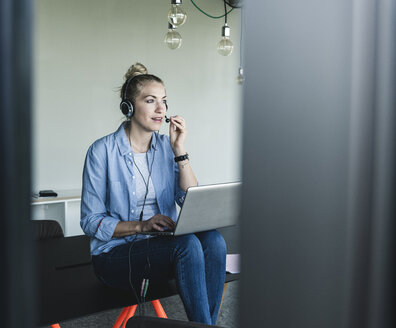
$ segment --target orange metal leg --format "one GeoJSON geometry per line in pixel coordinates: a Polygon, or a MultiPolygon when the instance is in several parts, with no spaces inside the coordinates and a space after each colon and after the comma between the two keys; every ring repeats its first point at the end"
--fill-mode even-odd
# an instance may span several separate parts
{"type": "MultiPolygon", "coordinates": [[[[112,328],[125,328],[126,326],[127,321],[134,315],[137,308],[137,305],[133,305],[128,307],[123,308],[123,309],[112,328]]],[[[164,318],[168,318],[159,300],[157,299],[158,300],[151,301],[151,302],[158,317],[164,318]]],[[[56,328],[61,328],[59,327],[53,327],[56,328]]]]}
{"type": "Polygon", "coordinates": [[[151,301],[151,302],[158,317],[165,318],[167,318],[167,316],[159,300],[157,299],[158,300],[151,301]]]}
{"type": "Polygon", "coordinates": [[[134,315],[137,307],[137,305],[133,305],[129,307],[128,306],[128,311],[125,317],[124,323],[122,327],[123,328],[127,327],[126,326],[127,321],[134,315]]]}
{"type": "Polygon", "coordinates": [[[57,323],[52,325],[51,324],[51,328],[61,328],[59,324],[57,323]]]}
{"type": "Polygon", "coordinates": [[[115,325],[114,323],[113,328],[120,328],[128,312],[129,307],[124,307],[120,314],[116,320],[115,325]]]}

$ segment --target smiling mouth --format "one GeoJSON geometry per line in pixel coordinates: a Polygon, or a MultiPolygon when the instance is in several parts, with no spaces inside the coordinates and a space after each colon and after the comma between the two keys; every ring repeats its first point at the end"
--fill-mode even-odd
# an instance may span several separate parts
{"type": "Polygon", "coordinates": [[[157,122],[162,122],[163,118],[153,118],[151,119],[157,122]]]}

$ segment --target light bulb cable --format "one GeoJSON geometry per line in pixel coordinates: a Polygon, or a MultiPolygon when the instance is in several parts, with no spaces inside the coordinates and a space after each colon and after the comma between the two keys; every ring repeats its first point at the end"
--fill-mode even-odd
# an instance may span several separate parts
{"type": "Polygon", "coordinates": [[[224,7],[225,15],[224,13],[225,19],[225,25],[227,25],[227,10],[226,5],[227,5],[225,0],[224,1],[224,7]]]}
{"type": "Polygon", "coordinates": [[[241,11],[240,32],[240,66],[242,69],[243,61],[243,26],[244,22],[243,17],[243,11],[241,7],[241,11]]]}
{"type": "MultiPolygon", "coordinates": [[[[192,4],[202,13],[208,17],[214,19],[219,19],[224,17],[228,14],[232,12],[237,7],[229,6],[232,7],[228,12],[226,11],[224,12],[226,13],[220,16],[214,16],[207,13],[200,8],[198,6],[194,1],[195,0],[191,0],[192,4]]],[[[226,4],[225,0],[224,3],[226,4]]]]}

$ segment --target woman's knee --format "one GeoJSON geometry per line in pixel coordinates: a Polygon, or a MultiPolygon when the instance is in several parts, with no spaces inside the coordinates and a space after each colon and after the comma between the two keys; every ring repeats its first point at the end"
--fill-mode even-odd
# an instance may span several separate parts
{"type": "Polygon", "coordinates": [[[226,243],[222,235],[216,230],[209,230],[211,231],[202,232],[197,234],[197,236],[201,243],[204,250],[207,249],[218,252],[220,254],[226,254],[227,250],[226,249],[226,243]]]}
{"type": "Polygon", "coordinates": [[[189,234],[185,235],[179,236],[176,239],[176,244],[175,251],[176,249],[178,255],[184,255],[182,256],[188,255],[193,256],[198,258],[196,259],[203,257],[203,253],[202,246],[198,238],[193,234],[189,234]]]}

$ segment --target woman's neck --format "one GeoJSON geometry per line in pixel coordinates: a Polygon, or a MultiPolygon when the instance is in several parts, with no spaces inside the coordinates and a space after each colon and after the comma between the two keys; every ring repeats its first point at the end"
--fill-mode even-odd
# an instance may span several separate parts
{"type": "Polygon", "coordinates": [[[129,125],[128,123],[127,131],[127,135],[128,139],[133,151],[136,153],[143,153],[148,151],[151,141],[152,136],[152,132],[148,131],[144,131],[136,124],[132,121],[131,120],[129,125]]]}

